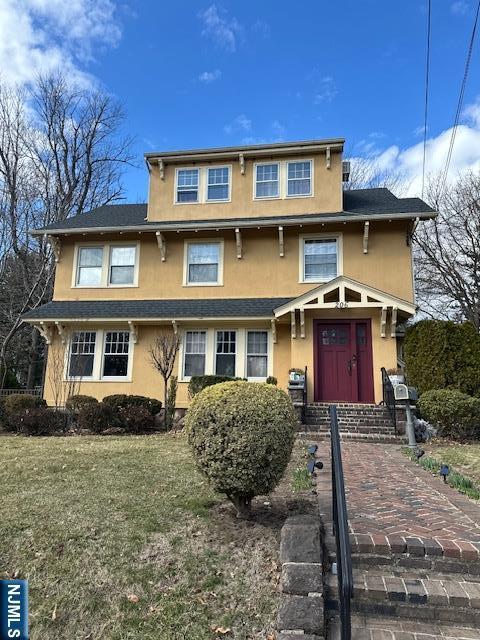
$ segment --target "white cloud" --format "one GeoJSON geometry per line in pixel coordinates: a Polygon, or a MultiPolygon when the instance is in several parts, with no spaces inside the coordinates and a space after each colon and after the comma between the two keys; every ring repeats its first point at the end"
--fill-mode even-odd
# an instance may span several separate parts
{"type": "Polygon", "coordinates": [[[243,27],[235,17],[228,18],[225,11],[219,9],[215,4],[212,4],[198,15],[203,24],[202,35],[212,40],[218,47],[230,52],[236,52],[237,40],[241,35],[243,31],[243,27]]]}
{"type": "Polygon", "coordinates": [[[450,5],[450,7],[451,13],[455,15],[465,15],[468,11],[469,7],[468,3],[463,0],[458,0],[454,2],[450,5]]]}
{"type": "Polygon", "coordinates": [[[273,121],[271,126],[274,133],[277,137],[277,141],[281,141],[282,140],[286,133],[286,127],[277,119],[273,121]]]}
{"type": "Polygon", "coordinates": [[[265,39],[269,38],[271,34],[271,29],[270,25],[266,22],[262,20],[257,20],[252,26],[251,28],[254,34],[258,35],[265,39]]]}
{"type": "Polygon", "coordinates": [[[46,72],[60,68],[68,76],[88,83],[91,79],[87,73],[81,71],[80,66],[93,59],[95,50],[116,45],[121,37],[121,32],[114,2],[109,0],[0,0],[0,66],[2,77],[8,82],[26,83],[30,81],[40,72],[46,72]]]}
{"type": "Polygon", "coordinates": [[[315,96],[314,97],[314,104],[318,105],[324,103],[329,103],[335,98],[338,93],[334,80],[331,76],[325,76],[322,78],[320,78],[315,96]]]}
{"type": "Polygon", "coordinates": [[[252,121],[244,114],[240,114],[230,123],[225,125],[224,128],[225,133],[230,134],[241,131],[244,132],[250,132],[252,129],[252,121]]]}
{"type": "Polygon", "coordinates": [[[222,72],[217,69],[213,71],[206,71],[202,72],[199,76],[199,80],[204,83],[208,84],[213,82],[217,80],[222,76],[222,72]]]}
{"type": "MultiPolygon", "coordinates": [[[[458,126],[449,169],[448,180],[452,181],[456,179],[460,173],[467,171],[480,171],[480,96],[476,102],[466,107],[463,116],[463,122],[458,126]]],[[[378,168],[388,173],[399,173],[406,186],[406,195],[417,196],[421,193],[423,154],[423,141],[409,147],[402,149],[395,145],[390,146],[375,154],[375,163],[378,168]]],[[[426,175],[435,175],[444,171],[452,130],[451,128],[442,131],[436,137],[427,138],[426,167],[426,175]]]]}

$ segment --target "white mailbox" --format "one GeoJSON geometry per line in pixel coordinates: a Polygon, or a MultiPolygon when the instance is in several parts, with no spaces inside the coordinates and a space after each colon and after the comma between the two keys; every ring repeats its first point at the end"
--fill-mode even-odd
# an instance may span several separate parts
{"type": "Polygon", "coordinates": [[[407,385],[403,384],[397,384],[394,388],[394,392],[395,400],[408,400],[409,398],[409,391],[407,385]]]}

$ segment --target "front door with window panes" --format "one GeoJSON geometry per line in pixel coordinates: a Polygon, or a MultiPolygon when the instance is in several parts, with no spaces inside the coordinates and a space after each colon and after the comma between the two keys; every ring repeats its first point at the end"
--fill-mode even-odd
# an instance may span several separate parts
{"type": "Polygon", "coordinates": [[[234,377],[236,369],[236,331],[222,331],[216,331],[216,350],[215,371],[216,375],[234,377]]]}

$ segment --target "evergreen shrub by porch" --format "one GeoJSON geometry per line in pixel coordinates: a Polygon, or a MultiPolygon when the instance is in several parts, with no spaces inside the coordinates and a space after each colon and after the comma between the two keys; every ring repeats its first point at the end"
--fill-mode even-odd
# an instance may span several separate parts
{"type": "Polygon", "coordinates": [[[155,426],[155,422],[154,417],[150,411],[145,406],[139,405],[129,405],[118,409],[118,419],[121,427],[123,427],[128,433],[140,433],[153,430],[155,426]]]}
{"type": "Polygon", "coordinates": [[[195,396],[185,418],[185,426],[196,464],[211,482],[216,490],[226,494],[236,507],[239,518],[247,514],[253,497],[267,494],[275,488],[284,473],[290,458],[295,436],[297,420],[292,404],[288,396],[274,385],[233,381],[210,386],[195,396]]]}
{"type": "Polygon", "coordinates": [[[114,410],[118,410],[121,408],[130,406],[143,407],[149,411],[151,415],[156,415],[162,410],[162,403],[156,399],[138,395],[118,394],[113,395],[110,395],[103,398],[103,402],[111,406],[114,410]]]}
{"type": "Polygon", "coordinates": [[[77,413],[83,405],[88,404],[94,404],[98,403],[98,400],[92,396],[84,395],[80,394],[76,394],[69,397],[66,402],[66,408],[70,411],[77,413]]]}
{"type": "Polygon", "coordinates": [[[200,376],[192,376],[189,383],[188,388],[188,393],[190,398],[192,398],[205,388],[211,386],[221,383],[240,380],[245,380],[244,378],[240,378],[227,376],[215,375],[204,375],[200,376]]]}
{"type": "Polygon", "coordinates": [[[4,403],[6,411],[11,414],[28,409],[46,406],[46,402],[43,398],[29,394],[11,394],[5,398],[4,403]]]}
{"type": "Polygon", "coordinates": [[[480,335],[471,323],[458,324],[450,321],[426,320],[419,322],[407,329],[405,341],[405,352],[406,370],[409,384],[415,386],[421,394],[429,390],[451,388],[471,395],[480,396],[480,335]]]}
{"type": "Polygon", "coordinates": [[[78,418],[78,425],[80,429],[90,430],[95,433],[100,433],[111,427],[118,426],[118,417],[115,411],[110,404],[103,402],[96,403],[91,403],[83,404],[79,411],[78,418]]]}
{"type": "Polygon", "coordinates": [[[65,425],[65,416],[60,412],[41,406],[30,408],[17,411],[8,415],[8,430],[26,435],[37,436],[45,436],[64,431],[65,425]]]}
{"type": "Polygon", "coordinates": [[[480,399],[468,395],[453,389],[428,390],[419,398],[417,405],[423,418],[435,427],[439,436],[463,439],[480,437],[480,399]]]}

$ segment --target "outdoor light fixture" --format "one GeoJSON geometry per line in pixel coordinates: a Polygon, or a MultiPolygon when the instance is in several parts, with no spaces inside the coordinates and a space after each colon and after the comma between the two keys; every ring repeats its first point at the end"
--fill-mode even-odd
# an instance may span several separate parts
{"type": "Polygon", "coordinates": [[[308,447],[307,451],[309,455],[315,455],[318,449],[318,445],[315,444],[308,447]]]}
{"type": "Polygon", "coordinates": [[[318,445],[314,444],[316,445],[311,445],[307,448],[307,452],[309,457],[307,464],[307,470],[309,474],[313,475],[316,469],[323,469],[323,464],[320,460],[315,460],[315,456],[318,450],[318,445]]]}
{"type": "Polygon", "coordinates": [[[449,474],[450,470],[448,465],[441,465],[440,471],[440,475],[442,476],[445,483],[447,482],[447,477],[449,474]]]}

